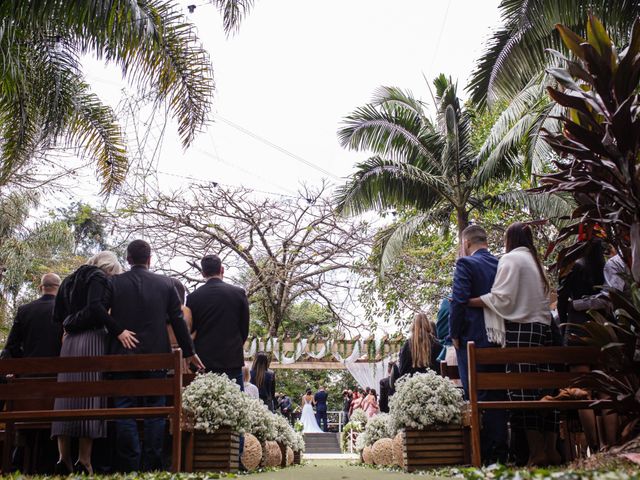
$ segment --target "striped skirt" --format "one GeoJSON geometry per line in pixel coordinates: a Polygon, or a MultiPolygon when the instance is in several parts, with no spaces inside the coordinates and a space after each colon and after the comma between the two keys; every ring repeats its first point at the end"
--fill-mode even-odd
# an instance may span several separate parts
{"type": "MultiPolygon", "coordinates": [[[[106,353],[107,332],[103,329],[96,329],[68,335],[64,339],[60,355],[62,357],[99,356],[106,353]]],[[[66,436],[82,438],[106,438],[106,422],[101,420],[80,420],[76,421],[58,421],[52,422],[51,437],[66,436]]],[[[79,397],[77,398],[56,398],[54,406],[56,410],[90,409],[103,408],[107,407],[107,399],[102,397],[79,397]]],[[[57,382],[87,382],[98,381],[103,378],[103,374],[99,372],[73,372],[58,374],[57,382]]]]}

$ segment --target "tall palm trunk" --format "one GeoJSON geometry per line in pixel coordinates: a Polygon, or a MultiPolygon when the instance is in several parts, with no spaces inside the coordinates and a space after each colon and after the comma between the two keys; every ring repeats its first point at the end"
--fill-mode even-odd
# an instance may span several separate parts
{"type": "Polygon", "coordinates": [[[459,252],[459,256],[463,256],[464,254],[463,248],[462,233],[469,224],[469,212],[464,207],[456,209],[456,219],[458,232],[459,252]]]}

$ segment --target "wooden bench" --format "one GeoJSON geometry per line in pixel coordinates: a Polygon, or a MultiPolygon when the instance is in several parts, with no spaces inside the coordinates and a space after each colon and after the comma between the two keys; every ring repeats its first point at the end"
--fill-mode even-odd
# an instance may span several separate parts
{"type": "Polygon", "coordinates": [[[504,365],[516,363],[549,364],[567,366],[584,365],[595,366],[601,357],[600,349],[591,347],[540,347],[506,348],[476,348],[473,342],[468,342],[469,397],[471,409],[471,432],[472,464],[477,467],[481,467],[480,444],[480,411],[488,409],[511,410],[517,409],[550,410],[606,409],[611,407],[611,401],[598,400],[597,404],[594,400],[524,401],[478,401],[478,390],[543,389],[553,389],[570,387],[573,382],[585,374],[584,372],[572,372],[568,371],[528,373],[477,372],[477,365],[504,365]]]}
{"type": "MultiPolygon", "coordinates": [[[[165,378],[114,380],[108,379],[92,382],[58,382],[50,377],[59,373],[84,372],[137,372],[167,370],[180,371],[182,359],[180,350],[166,354],[114,355],[95,357],[65,357],[12,359],[0,360],[0,375],[14,375],[20,380],[0,385],[0,400],[7,400],[5,411],[0,412],[0,423],[5,423],[2,463],[2,473],[8,473],[16,426],[61,420],[108,420],[126,418],[143,418],[164,417],[169,419],[174,427],[180,425],[181,415],[182,375],[176,375],[165,378]],[[106,408],[95,409],[53,410],[53,402],[41,402],[46,399],[80,397],[105,397],[110,398],[120,396],[167,396],[169,405],[164,407],[106,408]],[[32,401],[41,401],[32,404],[34,408],[26,409],[22,406],[32,401]],[[18,407],[13,410],[12,403],[18,407]]],[[[181,465],[181,435],[172,435],[172,471],[179,472],[181,465]]]]}

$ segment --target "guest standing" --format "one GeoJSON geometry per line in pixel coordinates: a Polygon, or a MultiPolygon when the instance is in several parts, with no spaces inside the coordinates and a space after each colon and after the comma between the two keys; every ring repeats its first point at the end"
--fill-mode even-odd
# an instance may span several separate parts
{"type": "Polygon", "coordinates": [[[393,395],[394,391],[391,384],[392,374],[396,365],[396,362],[390,361],[387,367],[387,376],[380,380],[379,384],[380,388],[379,407],[381,412],[385,413],[389,413],[389,398],[393,395]]]}
{"type": "Polygon", "coordinates": [[[13,358],[50,357],[59,356],[63,331],[61,323],[51,321],[56,295],[61,283],[60,277],[54,273],[48,273],[42,276],[38,289],[42,295],[39,299],[18,307],[17,312],[6,342],[5,351],[13,358]]]}
{"type": "Polygon", "coordinates": [[[442,348],[437,339],[434,333],[434,329],[432,324],[424,313],[419,313],[415,315],[411,328],[411,338],[404,343],[399,355],[399,375],[403,376],[407,374],[422,373],[426,372],[428,369],[437,370],[437,358],[442,348]]]}
{"type": "Polygon", "coordinates": [[[316,407],[316,418],[318,424],[324,432],[328,432],[327,405],[328,394],[325,390],[324,386],[320,385],[319,389],[314,396],[314,400],[316,407]]]}
{"type": "Polygon", "coordinates": [[[257,387],[250,382],[250,372],[247,366],[243,366],[242,369],[244,385],[244,392],[250,397],[255,399],[259,399],[259,391],[257,387]]]}
{"type": "Polygon", "coordinates": [[[349,421],[349,415],[351,407],[352,397],[352,392],[348,390],[344,390],[342,394],[343,398],[343,406],[342,410],[343,414],[343,424],[347,424],[349,421]]]}
{"type": "MultiPolygon", "coordinates": [[[[468,400],[468,375],[467,342],[473,341],[476,347],[482,348],[498,346],[487,338],[483,309],[470,304],[469,299],[488,293],[493,284],[499,260],[489,252],[487,235],[484,229],[477,225],[471,225],[462,232],[462,249],[465,255],[457,260],[452,289],[452,297],[450,302],[449,327],[451,340],[456,352],[459,373],[465,396],[468,400]]],[[[506,462],[507,421],[506,412],[499,410],[488,410],[482,415],[481,445],[483,463],[490,464],[499,461],[506,462]]],[[[479,390],[478,400],[505,400],[505,393],[501,391],[479,390]]],[[[483,365],[478,367],[478,371],[501,371],[504,367],[483,365]]]]}
{"type": "MultiPolygon", "coordinates": [[[[187,362],[199,369],[205,368],[194,351],[193,343],[184,319],[178,295],[170,278],[150,272],[151,247],[145,240],[134,240],[127,246],[127,260],[132,269],[112,279],[113,291],[111,303],[111,316],[125,328],[135,331],[138,342],[132,350],[127,350],[111,339],[110,354],[132,354],[169,353],[171,349],[168,333],[167,322],[171,325],[173,332],[187,362]]],[[[121,472],[163,470],[163,446],[166,420],[162,418],[149,418],[144,420],[144,448],[142,453],[136,419],[124,419],[116,420],[117,454],[117,467],[121,472]]],[[[148,396],[142,397],[124,396],[113,399],[115,408],[148,407],[163,407],[167,399],[163,396],[148,396]]],[[[112,374],[113,378],[125,380],[143,378],[166,378],[166,371],[146,372],[117,372],[112,374]]]]}
{"type": "Polygon", "coordinates": [[[207,255],[201,259],[201,268],[205,283],[188,296],[187,305],[191,310],[193,318],[193,329],[195,347],[201,357],[207,372],[223,374],[243,387],[242,367],[244,366],[244,344],[248,336],[249,326],[249,307],[245,291],[241,288],[230,284],[224,281],[224,267],[218,255],[207,255]]]}
{"type": "MultiPolygon", "coordinates": [[[[106,251],[97,254],[63,281],[55,301],[53,320],[56,324],[63,326],[65,333],[60,354],[61,357],[101,356],[106,353],[108,333],[112,335],[123,349],[135,348],[137,341],[135,333],[124,328],[121,322],[108,315],[108,305],[111,292],[109,277],[120,274],[122,269],[114,253],[106,251]]],[[[106,437],[106,422],[101,420],[83,420],[79,421],[52,421],[51,433],[52,437],[57,437],[59,457],[55,472],[60,475],[68,474],[72,472],[92,474],[91,456],[94,439],[106,437]],[[79,456],[76,463],[72,465],[70,437],[79,438],[79,456]]],[[[106,399],[101,397],[85,397],[83,398],[57,398],[53,407],[57,410],[106,408],[106,399]]],[[[58,382],[88,382],[101,380],[104,376],[99,372],[78,372],[58,374],[58,382]]]]}
{"type": "MultiPolygon", "coordinates": [[[[551,315],[549,304],[549,283],[535,248],[531,227],[521,222],[515,222],[507,230],[505,236],[505,246],[506,254],[500,259],[495,280],[490,292],[470,301],[471,306],[486,306],[484,314],[487,336],[490,341],[509,348],[547,346],[552,346],[551,315]]],[[[535,411],[519,411],[512,412],[511,425],[525,430],[529,447],[529,465],[558,464],[561,460],[556,448],[558,425],[558,412],[550,412],[547,416],[535,411]]],[[[547,372],[553,371],[552,366],[525,363],[507,365],[506,372],[528,373],[547,372]]],[[[539,390],[509,390],[508,395],[511,400],[538,400],[545,394],[539,390]]]]}
{"type": "Polygon", "coordinates": [[[274,401],[275,393],[275,373],[269,369],[270,358],[265,352],[258,352],[254,360],[250,373],[251,383],[257,387],[259,392],[259,397],[267,406],[272,413],[275,409],[274,401]]]}
{"type": "MultiPolygon", "coordinates": [[[[5,348],[2,354],[2,358],[8,358],[58,357],[60,353],[63,330],[61,324],[51,321],[55,300],[61,281],[60,277],[54,273],[48,273],[42,276],[38,289],[42,295],[38,300],[19,306],[8,336],[5,348]]],[[[37,452],[37,458],[32,466],[32,472],[52,472],[55,458],[53,451],[58,449],[49,439],[50,428],[44,428],[24,429],[19,431],[19,435],[24,441],[24,445],[30,446],[32,452],[37,452]]],[[[25,452],[22,442],[18,441],[13,456],[13,463],[22,470],[21,460],[25,452]]],[[[4,400],[0,404],[0,410],[4,409],[4,400]]],[[[2,376],[2,384],[6,381],[2,376]]]]}
{"type": "Polygon", "coordinates": [[[582,257],[576,261],[569,273],[559,281],[560,285],[558,292],[558,301],[557,305],[560,325],[566,324],[564,337],[566,345],[579,345],[583,343],[575,338],[584,334],[579,327],[573,325],[582,325],[591,320],[591,318],[586,309],[574,308],[574,302],[585,297],[590,297],[597,294],[605,283],[605,277],[604,273],[605,261],[603,242],[599,239],[594,239],[589,241],[582,257]]]}
{"type": "Polygon", "coordinates": [[[369,394],[365,398],[363,402],[363,408],[368,417],[372,417],[378,414],[380,410],[377,399],[377,394],[375,389],[370,389],[369,394]]]}

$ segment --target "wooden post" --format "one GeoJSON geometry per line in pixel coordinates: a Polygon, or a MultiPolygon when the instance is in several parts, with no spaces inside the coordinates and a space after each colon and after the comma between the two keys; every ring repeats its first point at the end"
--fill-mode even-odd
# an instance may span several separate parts
{"type": "Polygon", "coordinates": [[[181,400],[182,388],[182,353],[180,349],[174,350],[174,396],[174,412],[172,416],[173,426],[172,451],[172,471],[176,473],[181,472],[181,458],[182,454],[181,441],[182,437],[181,428],[181,422],[182,404],[181,400]]]}
{"type": "Polygon", "coordinates": [[[8,475],[10,471],[11,465],[11,456],[13,449],[14,427],[14,422],[6,422],[5,427],[5,431],[3,448],[2,465],[2,471],[3,475],[8,475]]]}
{"type": "Polygon", "coordinates": [[[467,343],[469,387],[469,397],[471,409],[471,436],[472,464],[476,467],[481,467],[480,414],[478,406],[477,385],[477,375],[475,351],[475,345],[473,341],[467,343]]]}

